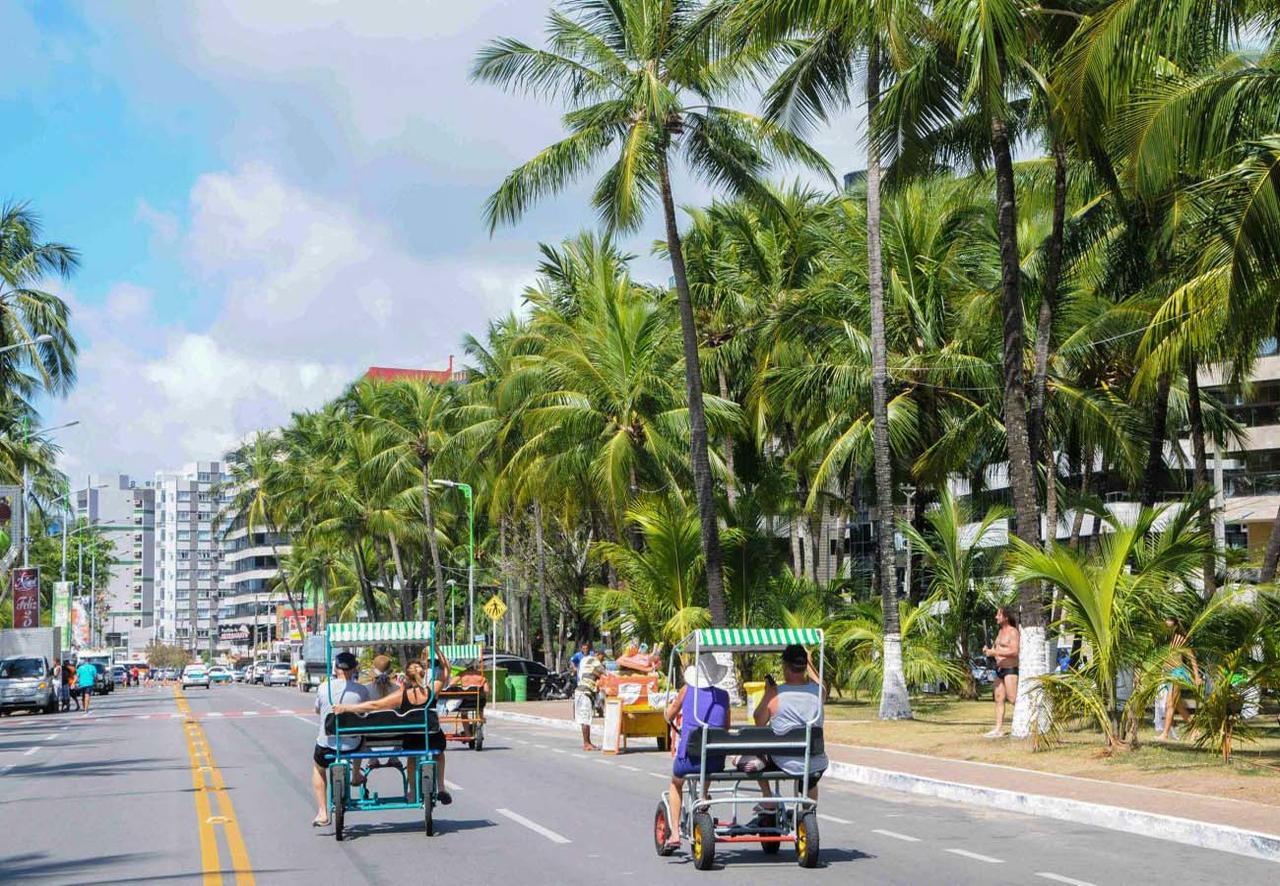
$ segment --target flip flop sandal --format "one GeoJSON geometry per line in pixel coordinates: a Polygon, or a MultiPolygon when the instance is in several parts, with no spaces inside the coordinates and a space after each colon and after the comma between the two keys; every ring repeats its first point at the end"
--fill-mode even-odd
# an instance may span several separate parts
{"type": "Polygon", "coordinates": [[[332,823],[329,819],[323,820],[317,818],[312,820],[311,827],[316,828],[325,827],[332,823]]]}

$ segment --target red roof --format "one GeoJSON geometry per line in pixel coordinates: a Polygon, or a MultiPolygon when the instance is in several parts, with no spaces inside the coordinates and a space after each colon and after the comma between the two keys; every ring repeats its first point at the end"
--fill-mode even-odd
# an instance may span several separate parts
{"type": "Polygon", "coordinates": [[[440,370],[414,369],[372,366],[365,373],[364,379],[389,381],[394,380],[406,380],[442,384],[463,379],[465,373],[461,371],[455,372],[453,368],[453,358],[451,354],[447,369],[440,370]]]}

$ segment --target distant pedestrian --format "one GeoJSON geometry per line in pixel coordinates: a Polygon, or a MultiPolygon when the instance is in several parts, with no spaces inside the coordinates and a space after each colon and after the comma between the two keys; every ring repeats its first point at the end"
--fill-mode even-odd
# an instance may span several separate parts
{"type": "Polygon", "coordinates": [[[598,678],[606,672],[604,664],[598,653],[592,652],[584,656],[580,661],[574,697],[574,721],[581,727],[583,751],[595,751],[600,749],[591,742],[590,731],[594,712],[598,678]]]}
{"type": "Polygon", "coordinates": [[[570,657],[569,662],[572,669],[575,675],[579,669],[581,661],[590,653],[590,641],[584,640],[580,642],[578,650],[570,657]]]}
{"type": "Polygon", "coordinates": [[[76,668],[77,682],[80,693],[80,698],[83,708],[83,713],[88,714],[90,706],[90,698],[93,693],[97,669],[92,663],[83,662],[76,668]]]}
{"type": "Polygon", "coordinates": [[[140,674],[139,670],[136,666],[130,669],[129,673],[131,685],[135,687],[139,686],[139,682],[140,674]]]}
{"type": "Polygon", "coordinates": [[[1016,616],[1011,610],[1001,606],[996,612],[998,631],[994,644],[983,649],[983,654],[995,658],[994,698],[996,719],[995,727],[983,737],[995,738],[1004,736],[1006,704],[1016,702],[1019,673],[1020,636],[1016,616]]]}
{"type": "Polygon", "coordinates": [[[1188,727],[1191,723],[1191,712],[1182,694],[1183,687],[1198,686],[1201,681],[1196,655],[1188,646],[1188,638],[1185,631],[1174,618],[1167,618],[1166,626],[1170,633],[1170,654],[1167,661],[1166,668],[1169,679],[1160,689],[1165,698],[1163,723],[1161,731],[1156,736],[1158,740],[1171,740],[1177,737],[1173,730],[1175,714],[1180,714],[1188,727]]]}

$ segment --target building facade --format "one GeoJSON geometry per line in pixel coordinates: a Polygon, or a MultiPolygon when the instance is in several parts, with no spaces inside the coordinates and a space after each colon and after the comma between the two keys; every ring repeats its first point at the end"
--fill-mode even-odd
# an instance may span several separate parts
{"type": "Polygon", "coordinates": [[[193,462],[177,472],[158,474],[155,482],[156,512],[155,557],[156,561],[157,639],[165,643],[185,646],[195,651],[212,651],[216,642],[221,560],[221,548],[215,533],[215,519],[227,493],[222,489],[225,479],[223,461],[193,462]]]}
{"type": "MultiPolygon", "coordinates": [[[[95,526],[99,532],[113,543],[115,560],[105,594],[106,611],[94,615],[105,645],[126,653],[142,653],[156,634],[155,538],[156,518],[156,490],[151,480],[141,484],[123,473],[101,477],[89,477],[86,486],[73,492],[75,517],[95,526]]],[[[77,587],[87,587],[94,572],[108,568],[101,564],[79,561],[70,567],[77,571],[77,587]]]]}

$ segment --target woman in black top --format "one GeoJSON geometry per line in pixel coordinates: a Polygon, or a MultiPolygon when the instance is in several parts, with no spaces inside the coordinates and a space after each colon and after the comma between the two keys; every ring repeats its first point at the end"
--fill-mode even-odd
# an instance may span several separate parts
{"type": "MultiPolygon", "coordinates": [[[[422,663],[412,662],[406,667],[404,683],[399,689],[381,698],[354,705],[334,705],[333,709],[336,714],[351,712],[364,713],[381,710],[394,709],[402,713],[429,703],[429,711],[434,710],[436,698],[443,685],[440,675],[449,673],[449,664],[443,654],[437,654],[441,667],[432,678],[432,689],[428,689],[426,671],[422,663]]],[[[443,732],[437,730],[429,734],[425,747],[436,752],[436,766],[439,783],[443,788],[444,778],[446,741],[443,732]]],[[[401,744],[405,750],[424,750],[424,741],[421,733],[408,733],[401,744]]],[[[406,772],[410,786],[416,785],[417,757],[408,757],[406,772]]],[[[440,789],[437,794],[442,805],[449,805],[452,801],[451,794],[446,790],[440,789]]]]}

